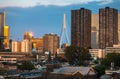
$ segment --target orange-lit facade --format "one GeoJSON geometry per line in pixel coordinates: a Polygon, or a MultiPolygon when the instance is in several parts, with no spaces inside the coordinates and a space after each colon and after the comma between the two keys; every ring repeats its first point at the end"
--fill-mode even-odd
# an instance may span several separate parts
{"type": "Polygon", "coordinates": [[[36,49],[38,53],[39,51],[40,53],[43,52],[43,38],[33,38],[30,40],[32,44],[32,48],[36,49]]]}
{"type": "Polygon", "coordinates": [[[4,47],[5,49],[9,49],[9,36],[10,32],[9,34],[10,30],[9,32],[9,26],[4,26],[4,37],[5,35],[4,43],[4,47]]]}
{"type": "Polygon", "coordinates": [[[21,42],[19,41],[13,41],[12,44],[12,52],[21,52],[21,42]]]}
{"type": "Polygon", "coordinates": [[[43,46],[44,52],[48,51],[46,52],[51,52],[51,54],[55,54],[56,53],[58,48],[59,48],[59,36],[58,36],[55,34],[45,34],[43,37],[43,46]]]}
{"type": "Polygon", "coordinates": [[[29,40],[33,38],[34,38],[32,33],[30,32],[25,32],[24,35],[24,39],[28,39],[29,40]]]}

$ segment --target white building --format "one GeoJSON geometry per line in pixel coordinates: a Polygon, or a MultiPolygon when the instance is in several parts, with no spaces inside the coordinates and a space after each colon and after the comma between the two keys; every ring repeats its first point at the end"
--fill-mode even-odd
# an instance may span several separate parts
{"type": "Polygon", "coordinates": [[[113,47],[106,47],[105,51],[107,55],[109,53],[114,53],[112,52],[116,53],[120,53],[120,44],[116,45],[113,45],[113,47]]]}
{"type": "Polygon", "coordinates": [[[21,52],[21,42],[17,41],[13,41],[12,44],[12,52],[21,52]]]}
{"type": "Polygon", "coordinates": [[[27,40],[23,40],[21,43],[21,52],[23,52],[30,53],[32,50],[32,45],[29,40],[25,39],[27,40]]]}
{"type": "Polygon", "coordinates": [[[97,58],[104,58],[105,57],[105,53],[103,49],[89,49],[89,53],[91,54],[92,58],[96,59],[97,58]]]}

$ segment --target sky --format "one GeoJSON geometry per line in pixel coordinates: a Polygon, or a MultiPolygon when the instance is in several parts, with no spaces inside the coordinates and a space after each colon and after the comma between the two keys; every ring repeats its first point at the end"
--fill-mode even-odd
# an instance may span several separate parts
{"type": "Polygon", "coordinates": [[[69,39],[70,39],[71,29],[71,10],[80,9],[80,8],[84,8],[92,10],[92,13],[95,14],[99,12],[99,8],[104,8],[107,6],[118,9],[118,10],[120,14],[120,0],[0,0],[0,12],[6,11],[6,25],[10,26],[10,38],[14,40],[22,40],[25,31],[29,31],[32,32],[35,38],[41,37],[45,35],[46,34],[53,33],[58,35],[59,36],[60,36],[62,28],[63,16],[64,13],[66,13],[67,27],[67,31],[69,39]]]}

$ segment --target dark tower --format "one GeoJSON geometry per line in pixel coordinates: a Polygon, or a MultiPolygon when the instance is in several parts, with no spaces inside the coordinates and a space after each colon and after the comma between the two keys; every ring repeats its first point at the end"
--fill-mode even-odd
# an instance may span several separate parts
{"type": "Polygon", "coordinates": [[[112,44],[117,44],[118,42],[118,10],[113,8],[106,7],[106,8],[99,9],[99,48],[111,47],[114,45],[112,44]]]}
{"type": "Polygon", "coordinates": [[[4,44],[3,46],[4,38],[4,32],[5,20],[5,12],[1,12],[0,15],[0,51],[3,51],[4,49],[4,44]]]}
{"type": "Polygon", "coordinates": [[[86,48],[91,47],[91,10],[86,9],[82,8],[79,10],[72,10],[71,13],[71,45],[82,47],[86,48]]]}

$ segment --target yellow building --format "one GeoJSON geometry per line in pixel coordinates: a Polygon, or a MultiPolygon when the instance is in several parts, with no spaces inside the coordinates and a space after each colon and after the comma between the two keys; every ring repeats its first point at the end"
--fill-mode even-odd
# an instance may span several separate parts
{"type": "Polygon", "coordinates": [[[4,26],[4,35],[5,37],[4,41],[4,45],[5,49],[9,49],[9,37],[10,35],[9,30],[9,26],[4,26]]]}

